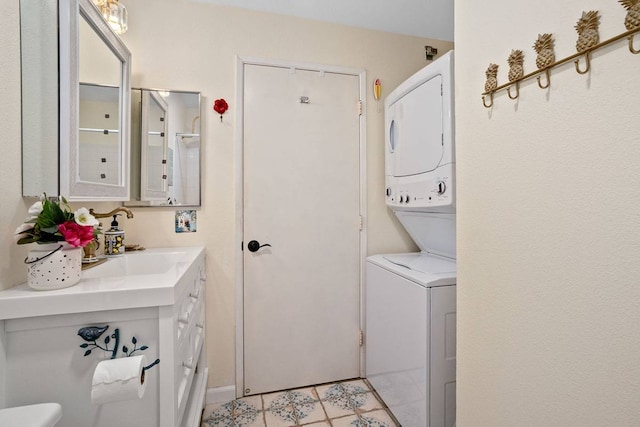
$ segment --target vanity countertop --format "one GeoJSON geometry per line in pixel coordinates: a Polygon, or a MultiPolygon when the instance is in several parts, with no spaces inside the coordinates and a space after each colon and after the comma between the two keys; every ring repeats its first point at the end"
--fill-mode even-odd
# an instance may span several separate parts
{"type": "Polygon", "coordinates": [[[175,286],[196,262],[204,257],[204,247],[193,247],[155,248],[111,258],[105,263],[82,272],[82,278],[78,284],[64,289],[48,291],[37,291],[30,288],[24,283],[0,292],[0,320],[50,315],[170,305],[176,303],[180,290],[175,286]]]}

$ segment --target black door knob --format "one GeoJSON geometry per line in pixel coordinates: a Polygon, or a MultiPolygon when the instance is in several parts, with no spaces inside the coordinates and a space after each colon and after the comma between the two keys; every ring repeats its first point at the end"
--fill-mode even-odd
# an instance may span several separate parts
{"type": "Polygon", "coordinates": [[[255,252],[259,250],[260,248],[265,247],[271,247],[271,245],[270,244],[266,244],[260,245],[259,241],[253,240],[249,242],[248,241],[247,247],[250,252],[255,252]]]}

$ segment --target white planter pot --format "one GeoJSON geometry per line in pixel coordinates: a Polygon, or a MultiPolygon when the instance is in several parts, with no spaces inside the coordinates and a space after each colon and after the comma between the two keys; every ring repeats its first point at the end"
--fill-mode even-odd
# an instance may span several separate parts
{"type": "Polygon", "coordinates": [[[74,285],[80,280],[81,276],[82,257],[83,253],[82,248],[76,248],[64,242],[39,245],[30,250],[25,262],[28,266],[27,285],[36,290],[52,290],[66,288],[74,285]]]}

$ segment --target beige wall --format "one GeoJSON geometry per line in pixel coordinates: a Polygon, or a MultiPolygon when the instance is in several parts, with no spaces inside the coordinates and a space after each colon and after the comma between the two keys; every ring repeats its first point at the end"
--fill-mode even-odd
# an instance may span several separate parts
{"type": "MultiPolygon", "coordinates": [[[[432,44],[444,52],[452,47],[449,43],[320,23],[313,21],[180,0],[137,0],[126,4],[129,11],[129,30],[122,38],[133,53],[132,82],[134,86],[201,91],[205,102],[203,122],[203,206],[198,211],[198,232],[189,234],[174,234],[173,209],[134,209],[135,219],[122,221],[129,243],[139,243],[147,247],[205,245],[208,257],[208,341],[209,363],[212,368],[209,385],[213,387],[235,384],[235,286],[234,261],[239,252],[234,243],[235,217],[234,156],[236,107],[235,56],[240,55],[363,68],[367,71],[368,214],[369,218],[368,253],[414,250],[413,244],[384,206],[383,131],[383,103],[372,101],[370,88],[374,79],[381,78],[384,96],[410,75],[425,65],[424,44],[432,44]],[[211,106],[216,98],[224,98],[231,104],[222,124],[211,106]]],[[[17,5],[8,5],[11,11],[0,31],[3,39],[0,61],[3,102],[0,109],[7,116],[4,120],[3,145],[11,149],[4,155],[12,157],[11,170],[0,169],[6,209],[2,209],[3,240],[7,242],[24,215],[27,204],[20,197],[19,139],[19,60],[17,5]]],[[[6,288],[24,280],[25,270],[21,263],[26,249],[7,244],[0,248],[1,287],[6,288]]]]}
{"type": "Polygon", "coordinates": [[[637,123],[640,112],[638,79],[639,57],[629,54],[625,40],[595,53],[590,75],[577,75],[571,62],[552,71],[551,90],[539,89],[534,79],[522,85],[518,102],[508,99],[504,93],[496,96],[494,109],[484,109],[480,97],[485,81],[484,71],[491,61],[500,64],[499,82],[507,82],[507,57],[513,47],[525,50],[525,73],[535,69],[535,53],[531,47],[539,33],[553,32],[557,40],[556,52],[558,59],[574,54],[577,36],[573,27],[584,9],[601,8],[601,39],[607,39],[624,31],[624,9],[616,2],[549,1],[537,2],[488,1],[456,0],[457,155],[458,177],[458,427],[595,426],[637,426],[640,421],[640,407],[637,400],[640,390],[640,287],[637,280],[640,275],[640,148],[637,123]]]}

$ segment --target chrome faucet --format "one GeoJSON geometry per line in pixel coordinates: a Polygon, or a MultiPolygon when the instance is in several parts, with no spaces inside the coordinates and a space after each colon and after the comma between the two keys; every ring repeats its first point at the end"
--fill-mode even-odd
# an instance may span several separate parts
{"type": "Polygon", "coordinates": [[[96,213],[93,208],[90,208],[89,213],[97,219],[104,218],[112,217],[113,216],[119,212],[123,212],[127,215],[125,216],[130,219],[134,217],[134,216],[131,210],[127,208],[123,207],[119,207],[107,213],[96,213]]]}

